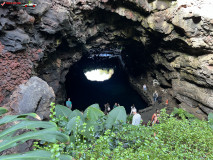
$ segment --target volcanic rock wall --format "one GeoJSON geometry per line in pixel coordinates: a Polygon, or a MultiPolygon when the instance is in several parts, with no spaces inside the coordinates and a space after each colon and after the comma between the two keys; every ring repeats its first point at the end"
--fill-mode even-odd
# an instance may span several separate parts
{"type": "Polygon", "coordinates": [[[47,82],[53,88],[56,94],[61,95],[65,75],[68,71],[68,68],[86,54],[91,54],[98,50],[105,50],[118,47],[123,46],[124,50],[121,54],[125,61],[127,69],[129,73],[131,81],[136,88],[141,88],[142,83],[146,83],[150,89],[150,98],[154,89],[166,89],[165,97],[170,97],[172,104],[180,106],[197,115],[204,115],[212,112],[213,108],[211,103],[213,95],[212,91],[213,85],[213,56],[212,52],[213,48],[213,16],[211,11],[213,4],[210,0],[147,0],[50,0],[44,1],[40,0],[32,1],[38,5],[34,8],[17,6],[4,6],[0,8],[0,85],[0,104],[5,104],[17,85],[21,84],[32,76],[37,75],[47,82]],[[141,51],[139,55],[129,63],[125,50],[132,44],[140,45],[141,51]],[[160,83],[160,87],[156,88],[149,82],[156,78],[160,83]],[[56,48],[64,47],[69,48],[69,51],[62,53],[56,48]],[[132,67],[137,67],[137,76],[132,73],[132,67]],[[145,69],[141,62],[150,67],[145,69]],[[142,61],[147,58],[146,62],[142,61]]]}

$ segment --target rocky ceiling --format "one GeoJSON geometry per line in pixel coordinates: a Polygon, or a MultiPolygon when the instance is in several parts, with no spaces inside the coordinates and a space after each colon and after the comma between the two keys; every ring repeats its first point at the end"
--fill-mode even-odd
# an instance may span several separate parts
{"type": "MultiPolygon", "coordinates": [[[[213,39],[213,16],[211,10],[213,3],[209,0],[111,0],[34,0],[33,2],[37,4],[36,8],[24,7],[17,5],[6,5],[0,8],[0,104],[8,107],[15,108],[18,102],[11,103],[14,91],[20,84],[26,84],[30,77],[34,76],[38,76],[48,83],[53,89],[59,102],[66,96],[62,93],[64,89],[65,76],[68,72],[70,67],[85,55],[94,53],[100,50],[118,49],[123,48],[121,54],[126,64],[130,77],[130,81],[137,91],[151,104],[152,93],[145,95],[142,91],[143,82],[147,84],[150,91],[154,91],[155,87],[151,84],[153,79],[157,79],[160,83],[159,90],[163,89],[164,93],[163,98],[169,99],[173,105],[178,105],[183,108],[198,116],[203,117],[213,110],[213,39]],[[133,74],[137,68],[137,75],[133,74]]],[[[24,0],[22,3],[29,2],[24,0]]]]}

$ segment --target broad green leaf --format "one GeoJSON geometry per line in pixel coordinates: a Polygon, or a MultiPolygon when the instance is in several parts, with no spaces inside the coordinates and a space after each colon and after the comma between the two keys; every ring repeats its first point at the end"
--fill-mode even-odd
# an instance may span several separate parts
{"type": "Polygon", "coordinates": [[[88,138],[90,138],[89,135],[89,129],[91,126],[95,126],[97,125],[97,121],[99,118],[100,117],[104,115],[104,114],[100,109],[93,107],[91,107],[91,106],[87,108],[87,110],[84,115],[85,120],[86,124],[87,122],[86,131],[84,135],[85,136],[88,138]]]}
{"type": "Polygon", "coordinates": [[[84,112],[84,118],[86,118],[87,114],[89,108],[93,107],[94,108],[96,108],[100,110],[99,104],[92,104],[94,105],[90,105],[89,107],[88,106],[84,112]]]}
{"type": "Polygon", "coordinates": [[[94,104],[90,106],[85,110],[84,115],[83,115],[85,120],[88,121],[97,121],[98,117],[104,115],[104,114],[100,109],[98,104],[94,104]]]}
{"type": "Polygon", "coordinates": [[[74,131],[75,132],[76,131],[76,127],[80,127],[83,123],[84,122],[80,119],[78,123],[77,122],[77,118],[79,117],[75,116],[77,117],[73,117],[68,123],[66,127],[69,131],[69,132],[74,131]]]}
{"type": "Polygon", "coordinates": [[[68,108],[62,105],[56,105],[55,109],[56,113],[56,117],[59,118],[60,115],[61,117],[64,116],[67,118],[69,117],[72,112],[71,109],[68,108]]]}
{"type": "Polygon", "coordinates": [[[3,114],[7,113],[8,110],[2,107],[0,107],[0,116],[3,114]]]}
{"type": "Polygon", "coordinates": [[[28,113],[30,114],[16,115],[8,115],[1,119],[0,120],[0,125],[11,122],[20,120],[24,120],[29,116],[36,118],[38,115],[34,113],[28,113]]]}
{"type": "Polygon", "coordinates": [[[104,114],[101,110],[93,107],[89,107],[87,114],[87,121],[95,121],[96,122],[100,116],[103,116],[104,114]]]}
{"type": "Polygon", "coordinates": [[[14,132],[19,129],[28,129],[43,128],[50,128],[57,127],[57,125],[56,124],[52,122],[38,121],[23,121],[5,130],[3,130],[0,134],[0,139],[2,139],[2,137],[9,134],[14,132]]]}
{"type": "Polygon", "coordinates": [[[69,137],[68,136],[61,133],[57,131],[57,128],[49,128],[51,129],[46,129],[35,131],[26,132],[26,133],[4,140],[0,143],[0,152],[6,149],[16,146],[16,145],[20,143],[17,142],[22,142],[22,143],[28,140],[32,139],[36,139],[45,141],[55,143],[58,141],[66,143],[65,142],[69,141],[69,137]]]}
{"type": "Polygon", "coordinates": [[[106,121],[106,126],[107,128],[111,128],[113,125],[119,121],[121,121],[125,123],[126,123],[126,119],[127,117],[125,108],[122,106],[121,106],[114,108],[108,115],[108,117],[106,121]]]}
{"type": "MultiPolygon", "coordinates": [[[[0,156],[0,160],[49,160],[53,159],[51,157],[52,153],[50,151],[36,150],[37,151],[33,151],[20,154],[8,155],[4,156],[0,156]]],[[[61,160],[72,160],[72,157],[68,155],[60,155],[59,158],[61,160]]]]}
{"type": "Polygon", "coordinates": [[[79,116],[83,121],[83,116],[81,112],[79,110],[76,110],[72,111],[72,112],[69,117],[69,121],[70,120],[73,118],[79,116]]]}
{"type": "Polygon", "coordinates": [[[96,108],[100,110],[99,104],[95,103],[97,104],[90,105],[89,107],[93,107],[96,108]]]}

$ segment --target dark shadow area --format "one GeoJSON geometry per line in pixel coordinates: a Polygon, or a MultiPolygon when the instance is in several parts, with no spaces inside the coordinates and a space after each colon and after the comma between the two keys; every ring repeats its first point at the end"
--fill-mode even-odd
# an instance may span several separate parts
{"type": "Polygon", "coordinates": [[[201,20],[201,16],[195,16],[197,17],[193,17],[192,19],[195,24],[196,24],[200,23],[202,19],[201,20]]]}
{"type": "Polygon", "coordinates": [[[134,103],[137,109],[142,109],[147,107],[147,104],[143,101],[138,93],[133,89],[128,81],[128,77],[125,71],[120,63],[118,58],[99,59],[93,59],[83,58],[77,63],[71,67],[69,72],[66,76],[66,80],[65,84],[67,96],[67,98],[69,97],[73,103],[73,109],[83,110],[90,105],[98,102],[102,110],[104,110],[104,104],[109,102],[111,110],[115,102],[119,103],[122,107],[123,105],[126,109],[127,113],[130,113],[130,106],[134,103]],[[84,69],[89,70],[96,69],[99,68],[114,68],[114,73],[111,79],[101,82],[93,81],[89,81],[84,74],[84,69]]]}
{"type": "Polygon", "coordinates": [[[126,43],[122,51],[122,58],[125,64],[125,66],[128,70],[128,74],[130,74],[135,77],[145,74],[149,71],[153,72],[152,71],[154,70],[153,66],[154,62],[152,57],[151,55],[154,49],[156,48],[152,47],[152,50],[146,50],[146,48],[144,48],[144,46],[137,42],[129,40],[128,43],[126,43]]]}

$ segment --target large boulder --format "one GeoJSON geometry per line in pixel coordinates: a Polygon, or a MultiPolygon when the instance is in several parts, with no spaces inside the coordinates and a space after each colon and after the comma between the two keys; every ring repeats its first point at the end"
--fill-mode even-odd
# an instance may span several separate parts
{"type": "MultiPolygon", "coordinates": [[[[6,106],[10,112],[6,113],[10,115],[13,114],[36,113],[40,116],[41,120],[50,118],[49,117],[50,111],[50,103],[54,101],[55,99],[55,95],[53,90],[46,82],[39,78],[35,76],[34,76],[24,83],[18,86],[18,87],[13,93],[10,98],[10,101],[6,104],[5,108],[6,106]]],[[[10,149],[8,149],[0,154],[1,155],[5,155],[17,153],[21,153],[26,152],[32,150],[33,140],[30,140],[26,142],[10,149]]],[[[16,123],[11,123],[4,126],[0,130],[5,128],[9,128],[16,123]]],[[[26,131],[24,130],[20,130],[15,134],[19,135],[26,131]]]]}
{"type": "Polygon", "coordinates": [[[6,106],[12,108],[15,112],[17,114],[31,113],[35,113],[39,115],[41,119],[47,119],[49,118],[50,108],[50,103],[54,101],[55,99],[55,95],[53,90],[46,82],[39,78],[34,76],[35,77],[30,78],[26,83],[19,85],[19,87],[15,90],[10,98],[10,103],[6,106]]]}
{"type": "Polygon", "coordinates": [[[207,114],[208,114],[213,111],[213,106],[212,102],[213,98],[213,93],[212,89],[206,88],[202,88],[200,87],[185,81],[176,80],[172,80],[172,84],[174,92],[174,96],[181,102],[187,105],[192,108],[196,108],[197,107],[199,108],[207,114]]]}

